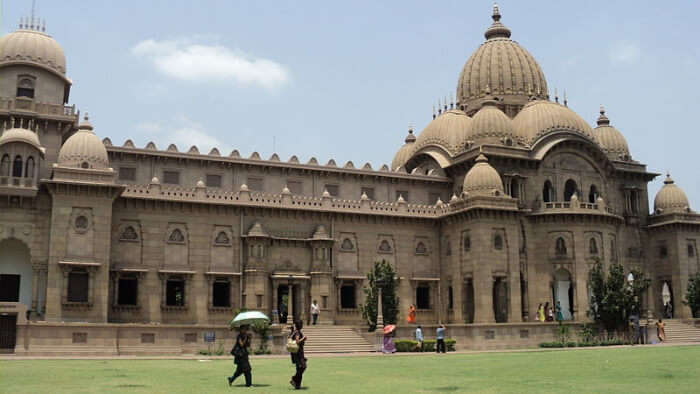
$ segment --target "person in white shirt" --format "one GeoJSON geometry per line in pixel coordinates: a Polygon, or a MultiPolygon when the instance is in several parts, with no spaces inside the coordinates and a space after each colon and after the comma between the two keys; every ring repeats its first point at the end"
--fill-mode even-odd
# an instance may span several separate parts
{"type": "Polygon", "coordinates": [[[320,312],[320,309],[318,305],[316,300],[313,300],[311,306],[312,324],[316,326],[317,322],[320,312]]]}

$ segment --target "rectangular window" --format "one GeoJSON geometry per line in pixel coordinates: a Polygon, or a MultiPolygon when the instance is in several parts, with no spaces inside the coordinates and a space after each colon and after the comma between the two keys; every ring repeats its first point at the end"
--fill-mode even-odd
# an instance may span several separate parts
{"type": "Polygon", "coordinates": [[[263,304],[263,295],[256,295],[257,304],[257,308],[262,308],[263,304]]]}
{"type": "Polygon", "coordinates": [[[429,199],[428,203],[429,205],[433,205],[437,203],[438,199],[441,199],[441,194],[439,193],[429,193],[429,199]]]}
{"type": "Polygon", "coordinates": [[[247,180],[247,185],[249,190],[252,191],[262,192],[264,188],[263,182],[263,178],[255,177],[248,177],[247,180]]]}
{"type": "Polygon", "coordinates": [[[355,285],[343,285],[341,288],[341,309],[356,309],[355,290],[355,285]]]}
{"type": "Polygon", "coordinates": [[[408,191],[402,190],[397,190],[395,194],[395,199],[398,200],[400,195],[406,202],[409,202],[409,195],[408,191]]]}
{"type": "Polygon", "coordinates": [[[0,277],[0,302],[19,302],[19,298],[20,280],[21,276],[19,275],[2,274],[0,277]]]}
{"type": "Polygon", "coordinates": [[[184,342],[187,343],[196,343],[197,341],[197,334],[195,333],[185,333],[184,336],[184,342]]]}
{"type": "Polygon", "coordinates": [[[301,181],[295,180],[288,180],[287,182],[287,186],[291,193],[295,195],[302,195],[303,193],[303,185],[301,181]]]}
{"type": "Polygon", "coordinates": [[[136,169],[132,167],[120,167],[119,169],[118,176],[119,180],[130,181],[135,181],[136,179],[136,169]]]}
{"type": "Polygon", "coordinates": [[[322,307],[323,309],[327,309],[328,307],[328,296],[324,296],[326,295],[322,296],[322,307]]]}
{"type": "Polygon", "coordinates": [[[375,190],[376,189],[369,187],[362,187],[361,190],[361,197],[364,193],[370,200],[375,200],[375,194],[374,196],[375,190]]]}
{"type": "Polygon", "coordinates": [[[338,197],[339,195],[339,185],[333,184],[326,184],[324,187],[327,192],[333,197],[338,197]]]}
{"type": "Polygon", "coordinates": [[[118,284],[118,305],[127,305],[136,306],[138,298],[138,279],[134,277],[124,277],[119,279],[118,284]]]}
{"type": "Polygon", "coordinates": [[[222,184],[222,176],[217,174],[207,174],[206,177],[206,186],[209,187],[216,188],[220,188],[222,184]]]}
{"type": "Polygon", "coordinates": [[[89,276],[88,272],[82,271],[71,271],[68,276],[68,302],[88,302],[89,276]]]}
{"type": "Polygon", "coordinates": [[[180,175],[179,171],[163,171],[163,183],[166,184],[179,185],[180,183],[180,175]]]}
{"type": "Polygon", "coordinates": [[[430,309],[430,288],[424,285],[420,285],[416,290],[416,305],[417,309],[430,309]]]}
{"type": "Polygon", "coordinates": [[[141,336],[141,343],[155,343],[155,334],[153,333],[142,333],[141,336]]]}
{"type": "Polygon", "coordinates": [[[453,293],[453,289],[452,286],[449,286],[448,289],[448,309],[451,310],[453,309],[454,305],[453,293]]]}
{"type": "Polygon", "coordinates": [[[181,279],[168,279],[166,283],[166,306],[185,306],[185,281],[181,279]]]}
{"type": "Polygon", "coordinates": [[[226,281],[218,281],[214,282],[212,292],[213,290],[213,307],[231,307],[230,298],[230,283],[227,279],[226,281]]]}
{"type": "Polygon", "coordinates": [[[87,343],[87,333],[85,332],[76,332],[72,333],[72,343],[87,343]]]}

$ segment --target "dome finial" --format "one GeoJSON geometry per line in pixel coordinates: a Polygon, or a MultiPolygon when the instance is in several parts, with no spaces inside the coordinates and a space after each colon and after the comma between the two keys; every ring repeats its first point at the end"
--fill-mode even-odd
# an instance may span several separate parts
{"type": "Polygon", "coordinates": [[[416,140],[416,138],[413,133],[413,127],[410,123],[408,129],[408,134],[405,139],[405,143],[414,143],[416,140]]]}
{"type": "Polygon", "coordinates": [[[497,3],[494,3],[492,17],[493,21],[492,25],[488,28],[484,34],[485,38],[488,40],[492,38],[509,38],[511,35],[511,31],[500,22],[501,16],[499,7],[497,3]]]}
{"type": "Polygon", "coordinates": [[[666,179],[664,180],[664,184],[674,184],[674,180],[671,178],[670,173],[671,172],[667,171],[666,179]]]}
{"type": "Polygon", "coordinates": [[[605,115],[605,110],[602,104],[600,107],[600,114],[597,120],[597,125],[600,126],[606,126],[610,124],[609,118],[605,115]]]}

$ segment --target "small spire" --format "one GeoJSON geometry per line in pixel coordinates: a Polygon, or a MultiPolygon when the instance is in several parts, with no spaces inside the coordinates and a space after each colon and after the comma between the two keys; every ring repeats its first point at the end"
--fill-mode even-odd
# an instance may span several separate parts
{"type": "Polygon", "coordinates": [[[565,89],[563,92],[564,101],[562,102],[564,102],[564,106],[568,107],[568,103],[566,91],[565,89]]]}
{"type": "Polygon", "coordinates": [[[442,114],[442,109],[440,101],[440,99],[438,99],[437,108],[438,106],[438,115],[442,114]]]}
{"type": "Polygon", "coordinates": [[[447,101],[447,96],[445,96],[444,99],[444,110],[446,113],[448,108],[447,101]]]}
{"type": "Polygon", "coordinates": [[[500,22],[501,16],[498,4],[494,3],[493,8],[492,18],[493,22],[491,26],[488,28],[484,34],[485,38],[488,40],[492,38],[509,38],[511,35],[511,31],[500,22]]]}
{"type": "Polygon", "coordinates": [[[493,10],[492,19],[497,22],[498,21],[499,21],[501,17],[499,7],[497,3],[495,1],[493,4],[493,10]]]}
{"type": "Polygon", "coordinates": [[[606,126],[610,124],[609,118],[605,115],[605,110],[602,104],[600,107],[600,114],[597,120],[597,125],[600,126],[606,126]]]}
{"type": "Polygon", "coordinates": [[[558,103],[559,103],[558,91],[556,87],[555,88],[555,92],[554,94],[555,98],[555,102],[558,103]]]}
{"type": "Polygon", "coordinates": [[[433,104],[432,107],[432,119],[435,119],[436,117],[435,104],[433,104]]]}

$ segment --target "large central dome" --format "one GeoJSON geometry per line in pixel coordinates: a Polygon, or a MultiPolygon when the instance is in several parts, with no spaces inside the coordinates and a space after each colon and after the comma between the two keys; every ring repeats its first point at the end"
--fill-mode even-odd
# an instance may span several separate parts
{"type": "Polygon", "coordinates": [[[465,112],[470,115],[476,112],[489,95],[496,97],[505,113],[512,117],[523,106],[532,98],[548,99],[548,89],[544,74],[532,55],[516,42],[510,39],[511,31],[500,22],[501,17],[498,6],[494,5],[492,18],[494,23],[484,33],[486,41],[473,53],[464,66],[460,75],[457,87],[457,97],[465,112]]]}

